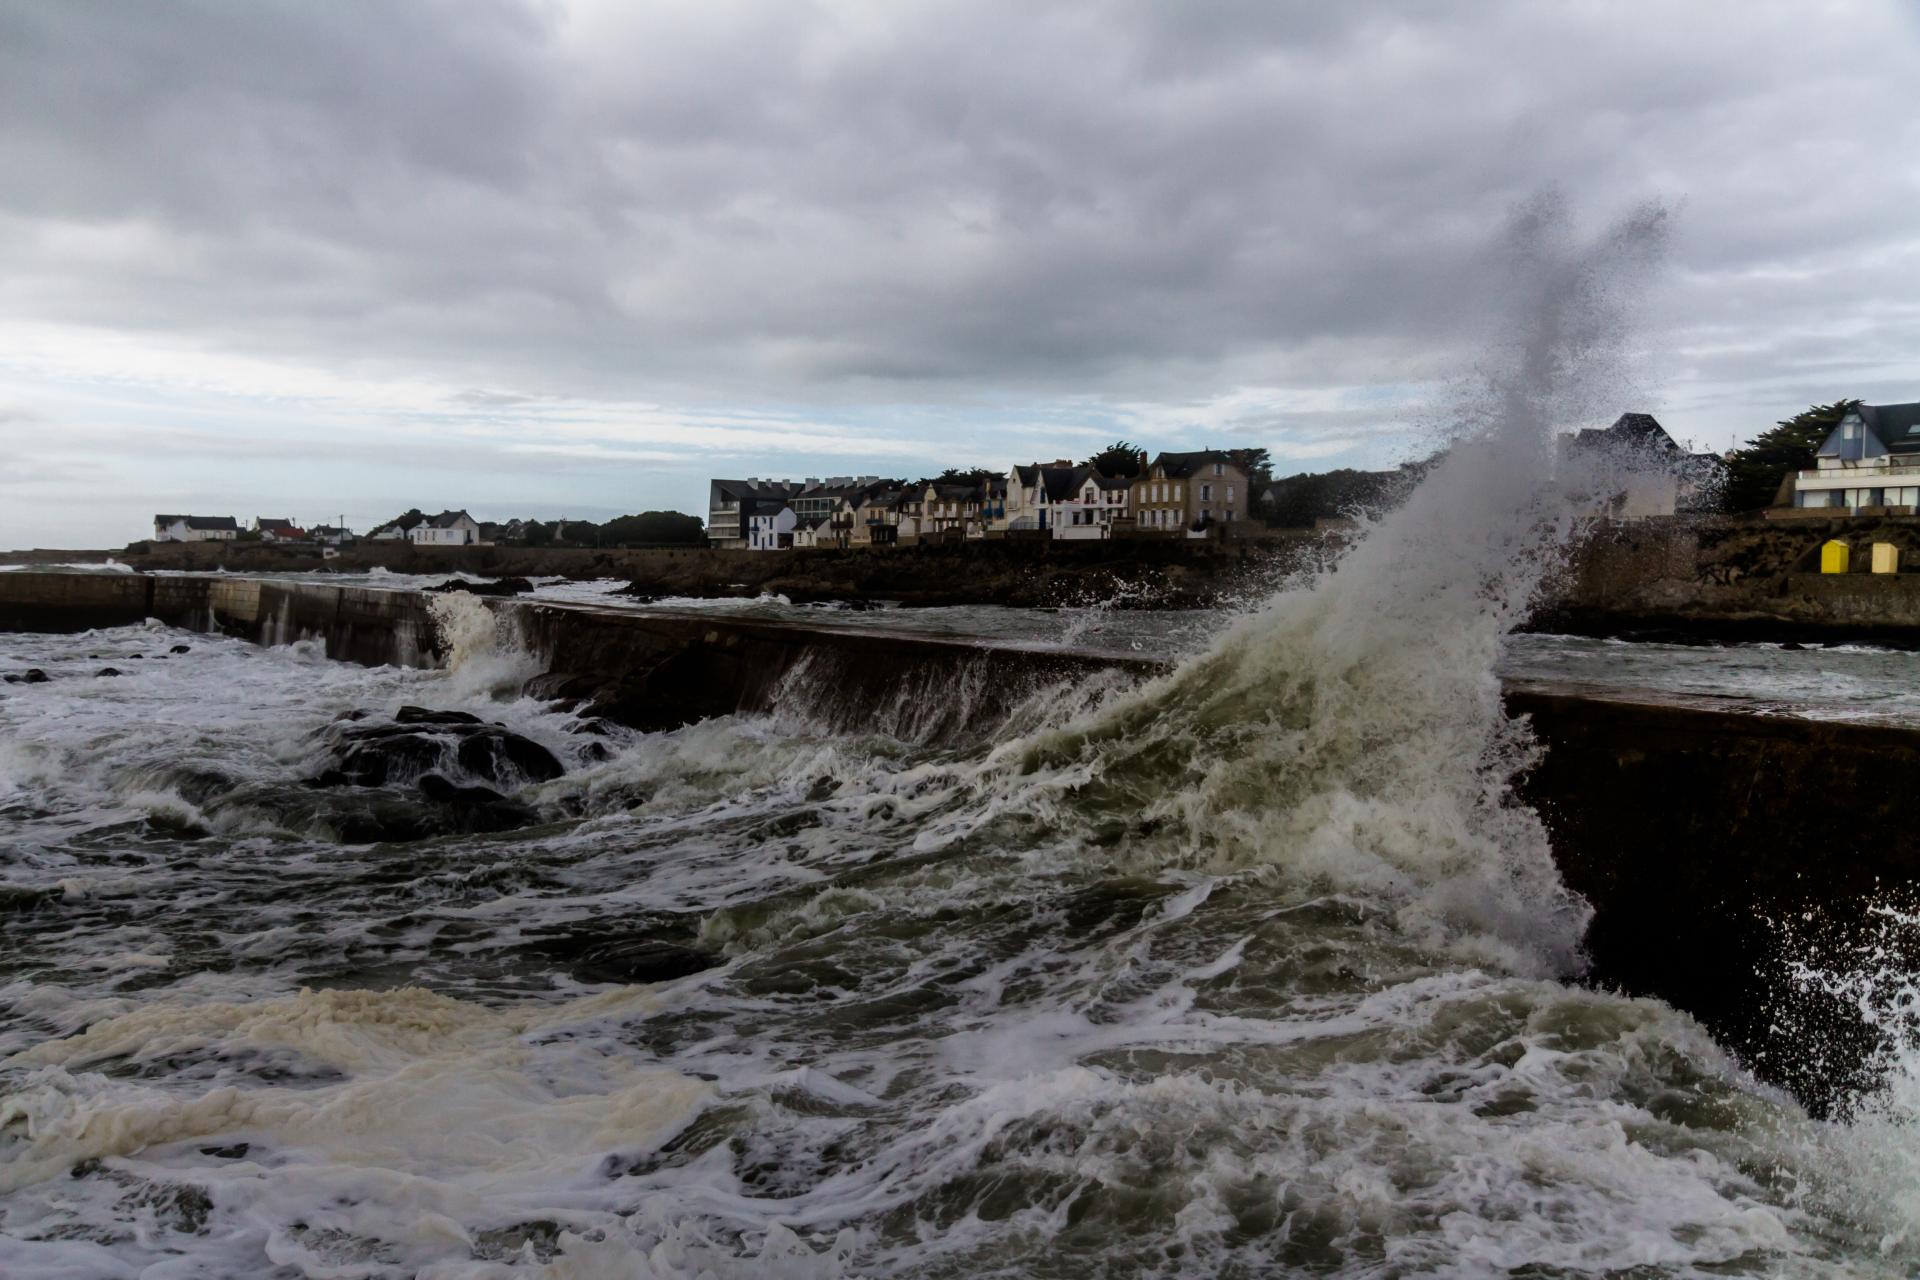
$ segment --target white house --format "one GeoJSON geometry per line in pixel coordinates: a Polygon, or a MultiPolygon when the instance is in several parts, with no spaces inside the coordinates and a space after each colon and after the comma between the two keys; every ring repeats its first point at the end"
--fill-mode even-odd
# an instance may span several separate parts
{"type": "Polygon", "coordinates": [[[1051,503],[1053,538],[1061,540],[1098,540],[1111,537],[1113,521],[1128,515],[1131,481],[1125,478],[1104,476],[1096,467],[1082,466],[1073,470],[1070,486],[1059,500],[1051,503]]]}
{"type": "Polygon", "coordinates": [[[444,511],[417,524],[408,533],[408,538],[414,545],[451,546],[483,545],[478,524],[464,511],[444,511]]]}
{"type": "Polygon", "coordinates": [[[1723,465],[1715,455],[1691,453],[1677,442],[1651,414],[1625,413],[1606,429],[1588,429],[1559,437],[1558,482],[1562,490],[1603,507],[1609,519],[1626,521],[1658,517],[1696,509],[1717,495],[1723,465]]]}
{"type": "Polygon", "coordinates": [[[1056,522],[1053,506],[1073,494],[1080,469],[1065,460],[1058,460],[1051,464],[1035,464],[1011,467],[1008,477],[1002,517],[998,527],[1014,531],[1050,529],[1056,522]]]}
{"type": "Polygon", "coordinates": [[[790,548],[793,544],[797,518],[791,506],[782,504],[777,510],[763,509],[749,515],[747,550],[762,551],[790,548]]]}
{"type": "Polygon", "coordinates": [[[188,515],[159,514],[154,517],[154,541],[198,542],[211,541],[230,541],[236,538],[239,531],[237,523],[233,517],[204,517],[188,515]]]}
{"type": "Polygon", "coordinates": [[[1920,508],[1920,402],[1894,405],[1858,405],[1845,414],[1816,452],[1816,469],[1796,473],[1793,506],[1801,508],[1835,508],[1855,515],[1867,510],[1906,514],[1920,508]]]}
{"type": "Polygon", "coordinates": [[[307,539],[308,534],[289,518],[269,518],[255,516],[253,523],[253,531],[259,534],[263,541],[301,541],[307,539]]]}
{"type": "Polygon", "coordinates": [[[808,522],[796,523],[791,538],[791,547],[798,549],[812,549],[825,546],[833,546],[833,524],[830,516],[819,516],[808,522]]]}

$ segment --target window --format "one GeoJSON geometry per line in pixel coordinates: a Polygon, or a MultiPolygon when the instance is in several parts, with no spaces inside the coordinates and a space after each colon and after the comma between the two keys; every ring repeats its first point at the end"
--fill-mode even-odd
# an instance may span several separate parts
{"type": "Polygon", "coordinates": [[[1225,501],[1230,505],[1234,503],[1235,499],[1235,493],[1234,486],[1228,485],[1226,488],[1225,501]]]}
{"type": "Polygon", "coordinates": [[[1216,462],[1213,465],[1213,476],[1218,477],[1223,476],[1223,464],[1216,462]]]}
{"type": "Polygon", "coordinates": [[[1202,484],[1200,491],[1200,501],[1204,503],[1210,503],[1212,500],[1212,492],[1213,486],[1210,484],[1202,484]]]}

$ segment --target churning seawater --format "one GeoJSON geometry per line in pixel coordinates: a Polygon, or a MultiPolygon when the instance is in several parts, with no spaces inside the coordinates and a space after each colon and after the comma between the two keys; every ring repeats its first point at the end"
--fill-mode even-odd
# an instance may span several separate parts
{"type": "Polygon", "coordinates": [[[330,662],[309,643],[269,649],[157,630],[0,639],[0,670],[42,669],[47,682],[0,686],[0,1273],[8,1277],[1014,1277],[1910,1275],[1919,1263],[1912,985],[1891,969],[1807,975],[1886,1013],[1885,1088],[1834,1123],[1749,1078],[1682,1012],[1578,985],[1585,906],[1561,886],[1542,827],[1509,787],[1535,745],[1502,711],[1496,670],[1581,515],[1549,486],[1551,438],[1608,328],[1603,266],[1657,231],[1633,222],[1588,251],[1538,212],[1518,228],[1514,358],[1443,467],[1327,574],[1278,594],[1158,680],[1058,687],[998,717],[903,705],[850,726],[828,688],[794,683],[775,715],[722,717],[665,734],[590,733],[569,713],[516,696],[527,663],[479,608],[446,604],[451,670],[368,670],[330,662]],[[508,787],[532,824],[491,833],[355,839],[428,803],[406,780],[319,787],[346,724],[377,727],[409,706],[474,714],[551,751],[565,772],[508,787]]]}

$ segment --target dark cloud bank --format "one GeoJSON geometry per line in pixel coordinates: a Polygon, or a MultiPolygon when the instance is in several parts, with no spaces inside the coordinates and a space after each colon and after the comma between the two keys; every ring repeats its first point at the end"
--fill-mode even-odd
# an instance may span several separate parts
{"type": "Polygon", "coordinates": [[[1672,408],[1719,429],[1834,394],[1920,396],[1904,364],[1920,344],[1916,29],[1912,9],[1893,3],[1507,4],[725,4],[49,3],[0,2],[0,298],[12,324],[189,340],[200,349],[444,387],[449,410],[511,418],[526,396],[830,412],[858,405],[1032,404],[1042,420],[1073,404],[1161,406],[1167,416],[1246,387],[1291,388],[1302,405],[1254,404],[1233,420],[1244,433],[1371,426],[1365,388],[1404,388],[1450,373],[1479,331],[1467,305],[1485,246],[1509,209],[1548,184],[1597,221],[1651,196],[1679,204],[1673,269],[1654,316],[1672,408]]]}

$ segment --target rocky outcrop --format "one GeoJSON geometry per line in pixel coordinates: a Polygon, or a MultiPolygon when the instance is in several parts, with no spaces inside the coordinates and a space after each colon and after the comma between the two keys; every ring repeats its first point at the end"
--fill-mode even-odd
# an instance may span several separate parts
{"type": "Polygon", "coordinates": [[[410,707],[402,707],[389,722],[373,722],[365,712],[350,713],[324,731],[333,758],[314,780],[316,786],[363,786],[414,785],[427,775],[460,775],[486,786],[511,788],[560,777],[566,770],[556,756],[538,743],[467,713],[410,707]]]}

